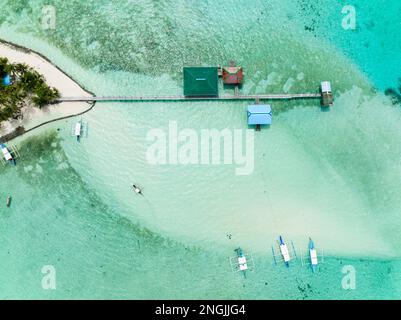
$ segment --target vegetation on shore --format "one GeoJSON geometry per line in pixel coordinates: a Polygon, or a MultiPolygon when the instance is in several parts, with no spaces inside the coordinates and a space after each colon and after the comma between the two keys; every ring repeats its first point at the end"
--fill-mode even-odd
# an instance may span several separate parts
{"type": "Polygon", "coordinates": [[[16,119],[22,116],[22,112],[21,109],[26,106],[31,106],[41,108],[44,106],[49,104],[60,96],[58,90],[47,85],[43,76],[26,64],[11,64],[7,58],[0,57],[0,122],[10,119],[16,119]],[[3,80],[7,75],[11,78],[11,85],[4,85],[3,80]]]}

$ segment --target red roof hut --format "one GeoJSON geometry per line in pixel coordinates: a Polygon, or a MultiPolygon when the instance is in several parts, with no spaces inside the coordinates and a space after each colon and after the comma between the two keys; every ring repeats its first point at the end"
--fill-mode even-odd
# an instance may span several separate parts
{"type": "Polygon", "coordinates": [[[242,83],[243,81],[243,71],[242,67],[236,66],[232,66],[228,67],[223,67],[222,73],[223,79],[224,84],[230,84],[237,85],[242,83]]]}

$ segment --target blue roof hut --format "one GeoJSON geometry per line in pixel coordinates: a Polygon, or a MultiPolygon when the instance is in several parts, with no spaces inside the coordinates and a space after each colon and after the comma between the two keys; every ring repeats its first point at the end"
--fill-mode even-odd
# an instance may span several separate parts
{"type": "Polygon", "coordinates": [[[8,86],[11,85],[11,77],[7,74],[2,78],[2,82],[4,86],[8,86]]]}
{"type": "Polygon", "coordinates": [[[258,129],[259,127],[260,129],[260,125],[270,125],[272,122],[272,113],[271,106],[269,105],[262,105],[256,104],[254,105],[250,105],[249,104],[247,113],[248,121],[248,125],[256,125],[258,129]]]}

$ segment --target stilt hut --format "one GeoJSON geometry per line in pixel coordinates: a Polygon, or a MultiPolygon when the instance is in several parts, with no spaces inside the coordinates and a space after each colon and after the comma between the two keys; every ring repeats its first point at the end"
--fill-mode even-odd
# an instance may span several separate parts
{"type": "Polygon", "coordinates": [[[231,65],[228,67],[223,67],[222,70],[223,83],[227,85],[238,85],[242,84],[243,80],[243,71],[242,67],[238,66],[235,66],[235,62],[231,62],[231,65]]]}
{"type": "Polygon", "coordinates": [[[256,130],[259,131],[261,125],[270,125],[272,122],[272,112],[271,107],[270,105],[266,105],[254,104],[255,105],[250,105],[249,104],[247,113],[248,121],[248,125],[255,126],[256,126],[256,130]]]}
{"type": "Polygon", "coordinates": [[[321,101],[321,105],[324,107],[332,106],[334,102],[334,100],[331,87],[331,83],[328,81],[325,81],[321,82],[321,89],[320,87],[322,97],[321,101]]]}
{"type": "Polygon", "coordinates": [[[2,82],[3,86],[7,86],[11,85],[12,82],[11,79],[10,75],[6,74],[2,77],[2,82]]]}
{"type": "Polygon", "coordinates": [[[184,81],[184,96],[189,97],[195,97],[199,96],[208,97],[218,97],[218,71],[217,67],[184,67],[183,71],[184,81]]]}

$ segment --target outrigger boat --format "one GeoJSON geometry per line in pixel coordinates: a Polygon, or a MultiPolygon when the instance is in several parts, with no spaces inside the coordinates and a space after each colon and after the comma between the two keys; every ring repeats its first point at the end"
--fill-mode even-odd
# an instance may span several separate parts
{"type": "Polygon", "coordinates": [[[5,160],[14,164],[15,165],[16,165],[16,161],[12,154],[9,150],[5,144],[1,144],[0,147],[5,160]]]}
{"type": "Polygon", "coordinates": [[[74,135],[76,136],[77,142],[80,142],[80,140],[82,132],[82,120],[81,120],[76,123],[74,131],[74,135]]]}
{"type": "Polygon", "coordinates": [[[78,143],[79,142],[83,139],[81,138],[87,138],[88,136],[88,123],[84,121],[83,121],[82,117],[75,123],[76,124],[72,123],[71,130],[71,135],[75,137],[78,143]]]}
{"type": "Polygon", "coordinates": [[[287,268],[288,266],[289,268],[289,261],[291,260],[287,246],[284,242],[282,236],[279,236],[279,245],[281,254],[283,258],[284,262],[287,268]]]}
{"type": "Polygon", "coordinates": [[[136,185],[134,184],[132,185],[134,190],[137,194],[143,195],[142,192],[141,188],[140,188],[136,185]]]}
{"type": "Polygon", "coordinates": [[[314,274],[317,270],[318,261],[317,252],[315,248],[313,240],[310,237],[309,240],[309,250],[311,266],[313,272],[314,274]]]}
{"type": "Polygon", "coordinates": [[[288,247],[286,243],[284,241],[282,236],[279,236],[279,238],[277,242],[277,247],[275,252],[274,246],[271,247],[273,259],[275,265],[278,265],[278,262],[284,262],[285,266],[289,268],[289,263],[292,259],[293,257],[296,261],[298,258],[297,253],[295,249],[294,244],[291,240],[291,243],[290,241],[291,247],[288,247]]]}
{"type": "Polygon", "coordinates": [[[252,271],[254,268],[254,263],[252,255],[248,253],[246,254],[240,247],[236,249],[235,248],[236,256],[234,257],[230,257],[229,259],[232,271],[236,273],[237,272],[242,272],[245,278],[246,278],[246,271],[252,271]]]}
{"type": "Polygon", "coordinates": [[[238,264],[238,266],[239,270],[243,272],[244,276],[246,276],[246,270],[248,269],[247,260],[243,251],[241,248],[238,248],[235,250],[237,254],[238,264]]]}
{"type": "Polygon", "coordinates": [[[301,250],[301,264],[310,266],[311,269],[314,274],[318,271],[318,265],[325,262],[324,261],[323,249],[321,247],[318,251],[316,248],[314,242],[310,237],[309,239],[308,248],[308,252],[305,251],[304,255],[301,250]]]}

